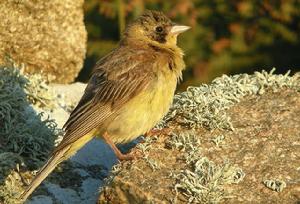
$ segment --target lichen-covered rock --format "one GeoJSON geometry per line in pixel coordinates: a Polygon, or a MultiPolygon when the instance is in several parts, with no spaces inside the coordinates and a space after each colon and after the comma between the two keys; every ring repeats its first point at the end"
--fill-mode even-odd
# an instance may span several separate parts
{"type": "Polygon", "coordinates": [[[18,197],[22,191],[22,179],[26,180],[28,170],[39,167],[47,158],[53,147],[56,136],[60,132],[56,127],[56,122],[48,118],[43,118],[44,113],[38,113],[34,110],[34,106],[52,106],[53,100],[56,99],[49,91],[39,78],[34,75],[30,80],[25,76],[21,74],[19,69],[14,66],[10,67],[4,67],[0,66],[0,203],[7,203],[5,204],[17,203],[18,197]],[[24,170],[24,177],[20,176],[20,172],[24,170]],[[43,95],[39,94],[43,91],[43,95]],[[32,104],[28,101],[36,103],[32,104]]]}
{"type": "Polygon", "coordinates": [[[283,75],[276,75],[272,73],[258,72],[252,75],[243,74],[231,76],[223,76],[214,80],[210,85],[202,85],[198,87],[191,87],[185,92],[176,95],[173,106],[163,121],[159,124],[159,128],[167,127],[173,131],[170,135],[161,134],[156,137],[147,137],[143,143],[138,144],[134,151],[140,151],[144,157],[131,161],[126,161],[116,165],[111,175],[107,181],[108,185],[102,188],[99,196],[98,203],[183,203],[297,203],[300,199],[299,177],[300,133],[300,77],[299,73],[293,76],[283,75]]]}
{"type": "Polygon", "coordinates": [[[25,64],[25,71],[28,73],[36,73],[42,72],[47,76],[49,80],[62,83],[72,82],[78,74],[83,65],[86,49],[86,42],[87,36],[83,20],[83,0],[67,0],[63,1],[59,0],[44,1],[28,0],[5,0],[0,2],[0,64],[6,64],[6,57],[12,58],[16,62],[25,64]]]}

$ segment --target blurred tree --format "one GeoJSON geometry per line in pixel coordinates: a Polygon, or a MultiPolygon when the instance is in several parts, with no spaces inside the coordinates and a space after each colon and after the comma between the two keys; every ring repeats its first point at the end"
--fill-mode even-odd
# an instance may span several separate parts
{"type": "Polygon", "coordinates": [[[280,72],[284,72],[288,69],[295,71],[299,71],[300,65],[300,55],[298,54],[300,50],[300,1],[295,0],[184,0],[164,1],[162,0],[85,0],[86,25],[89,34],[87,60],[79,80],[86,80],[91,69],[96,60],[100,58],[111,50],[115,46],[119,39],[119,34],[124,28],[126,22],[137,17],[146,9],[154,9],[163,11],[176,22],[191,25],[192,29],[181,37],[179,43],[186,53],[185,61],[187,62],[188,69],[185,73],[185,81],[183,87],[189,85],[207,81],[223,73],[251,72],[254,70],[269,69],[274,66],[278,68],[280,72]]]}

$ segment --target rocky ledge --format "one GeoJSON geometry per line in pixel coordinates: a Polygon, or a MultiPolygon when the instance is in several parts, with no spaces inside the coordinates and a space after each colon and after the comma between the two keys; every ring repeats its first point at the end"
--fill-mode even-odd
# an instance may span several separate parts
{"type": "MultiPolygon", "coordinates": [[[[132,151],[139,151],[143,156],[133,161],[118,163],[110,148],[100,140],[93,140],[68,161],[62,163],[43,183],[32,195],[27,204],[46,203],[170,203],[227,203],[248,202],[265,203],[270,202],[297,203],[300,199],[300,165],[299,161],[300,155],[300,74],[294,76],[273,74],[274,69],[271,73],[257,72],[252,75],[245,74],[230,76],[225,75],[216,79],[209,85],[204,84],[198,87],[189,87],[187,91],[176,95],[172,107],[167,115],[156,127],[158,129],[171,128],[170,134],[161,134],[143,139],[132,151]]],[[[48,156],[51,150],[60,140],[62,136],[61,127],[84,90],[85,84],[60,85],[56,84],[47,84],[40,75],[23,75],[16,69],[1,66],[0,83],[0,119],[2,127],[0,131],[0,203],[18,203],[18,197],[48,156]]],[[[129,149],[125,146],[124,151],[129,149]]]]}

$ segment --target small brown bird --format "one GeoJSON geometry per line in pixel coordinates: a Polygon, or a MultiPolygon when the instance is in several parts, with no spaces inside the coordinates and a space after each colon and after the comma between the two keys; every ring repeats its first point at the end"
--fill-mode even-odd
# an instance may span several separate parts
{"type": "Polygon", "coordinates": [[[99,61],[97,63],[83,95],[77,106],[73,111],[65,125],[65,135],[63,139],[53,152],[50,158],[47,162],[41,169],[32,182],[21,196],[21,200],[24,201],[58,164],[67,159],[74,154],[89,141],[94,137],[98,136],[105,140],[113,149],[118,159],[122,160],[133,158],[131,154],[123,155],[114,144],[128,142],[150,131],[155,125],[167,112],[172,102],[178,79],[181,78],[182,71],[185,67],[182,50],[177,47],[177,35],[191,28],[187,26],[177,25],[174,23],[162,13],[157,11],[147,11],[127,27],[121,40],[118,47],[99,61]]]}

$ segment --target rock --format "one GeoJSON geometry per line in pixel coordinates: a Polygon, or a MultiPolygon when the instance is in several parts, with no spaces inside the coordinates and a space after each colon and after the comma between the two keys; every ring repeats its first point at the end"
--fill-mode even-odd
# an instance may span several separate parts
{"type": "Polygon", "coordinates": [[[51,118],[55,119],[56,124],[57,122],[57,127],[60,128],[62,128],[65,123],[69,117],[69,113],[64,109],[61,107],[57,107],[57,108],[53,110],[51,114],[51,118]]]}
{"type": "MultiPolygon", "coordinates": [[[[137,145],[136,151],[140,151],[144,157],[118,164],[114,166],[111,175],[109,171],[117,161],[115,156],[110,148],[100,140],[94,139],[90,142],[68,161],[63,162],[45,181],[32,196],[48,195],[55,203],[94,203],[99,193],[99,188],[104,184],[108,184],[103,179],[109,175],[108,181],[113,181],[107,186],[103,187],[98,198],[98,203],[221,203],[246,203],[256,201],[260,203],[274,202],[293,203],[299,199],[298,175],[299,171],[299,138],[300,84],[299,75],[293,77],[263,73],[256,76],[243,74],[230,77],[226,76],[214,80],[211,85],[205,85],[190,89],[176,97],[174,105],[168,115],[158,127],[169,127],[173,129],[172,134],[147,137],[144,142],[137,145]],[[279,193],[272,191],[264,186],[264,180],[279,180],[284,182],[288,185],[279,193]],[[264,94],[258,94],[258,87],[264,87],[264,94]]],[[[72,84],[70,85],[53,85],[55,92],[75,102],[81,97],[85,84],[72,84]]]]}
{"type": "Polygon", "coordinates": [[[45,1],[23,0],[6,0],[0,2],[0,33],[0,64],[6,63],[6,56],[11,57],[15,63],[25,63],[25,72],[30,73],[42,72],[47,76],[49,80],[62,83],[68,83],[74,81],[83,65],[83,61],[85,56],[87,35],[83,20],[83,0],[69,0],[63,1],[57,0],[45,1]]]}
{"type": "Polygon", "coordinates": [[[86,84],[77,82],[70,84],[66,85],[62,84],[50,84],[51,89],[59,96],[60,102],[59,101],[60,106],[52,110],[50,114],[51,118],[55,119],[56,122],[59,128],[62,128],[65,123],[69,117],[70,112],[67,112],[72,110],[66,110],[65,107],[69,105],[76,106],[82,95],[83,95],[86,84]]]}
{"type": "Polygon", "coordinates": [[[45,204],[53,204],[53,200],[50,198],[52,197],[41,195],[37,196],[34,197],[34,198],[27,202],[25,203],[28,204],[42,204],[40,203],[45,204]]]}
{"type": "Polygon", "coordinates": [[[102,192],[98,200],[98,204],[112,203],[133,204],[144,203],[142,204],[160,203],[164,203],[159,200],[154,198],[153,197],[151,192],[144,191],[132,182],[129,182],[124,180],[117,177],[112,184],[111,188],[106,188],[106,190],[102,192]]]}
{"type": "Polygon", "coordinates": [[[98,192],[99,186],[103,185],[102,184],[102,181],[98,179],[88,178],[87,179],[83,181],[81,188],[82,188],[81,197],[84,201],[84,203],[88,204],[91,203],[96,203],[97,199],[98,194],[99,196],[99,190],[98,192]]]}
{"type": "Polygon", "coordinates": [[[74,172],[78,173],[81,177],[86,177],[90,176],[88,172],[87,171],[83,169],[78,168],[73,170],[75,171],[74,172]]]}
{"type": "Polygon", "coordinates": [[[77,83],[67,84],[69,85],[59,84],[54,84],[56,83],[50,84],[51,87],[54,91],[56,93],[62,97],[69,103],[76,104],[77,104],[80,99],[82,96],[87,85],[87,84],[76,82],[77,83]]]}
{"type": "Polygon", "coordinates": [[[92,140],[79,150],[75,155],[70,158],[71,161],[74,162],[78,163],[84,166],[97,165],[102,164],[100,165],[106,168],[104,169],[111,169],[111,168],[117,161],[117,159],[110,147],[101,140],[99,139],[92,139],[92,140]]]}
{"type": "Polygon", "coordinates": [[[71,204],[69,203],[76,204],[80,204],[81,202],[81,200],[77,192],[71,189],[67,188],[62,188],[59,186],[55,184],[50,183],[46,183],[45,185],[48,190],[55,198],[59,203],[66,204],[71,204]]]}
{"type": "Polygon", "coordinates": [[[162,132],[156,137],[148,138],[133,151],[140,151],[145,156],[132,161],[125,161],[115,167],[110,184],[102,189],[99,196],[98,203],[196,203],[296,203],[300,200],[299,187],[299,160],[300,150],[299,146],[300,122],[300,79],[298,74],[292,77],[255,73],[259,77],[245,75],[225,76],[221,79],[214,80],[213,85],[192,88],[176,97],[175,104],[169,113],[176,112],[166,117],[160,127],[172,128],[172,132],[169,136],[162,132]],[[263,184],[264,180],[279,180],[287,184],[280,193],[269,189],[263,184]],[[265,83],[269,83],[263,86],[265,90],[263,94],[249,91],[265,83]],[[207,102],[208,106],[203,105],[197,112],[192,110],[197,108],[196,100],[199,96],[201,103],[207,102]],[[207,123],[207,118],[212,118],[220,124],[213,127],[207,123]],[[190,123],[185,123],[188,118],[190,123]],[[180,111],[180,115],[175,115],[180,111]]]}

